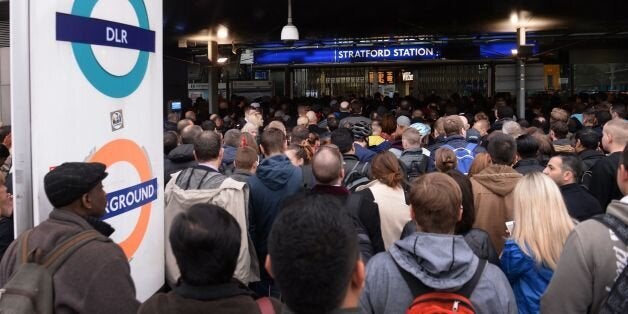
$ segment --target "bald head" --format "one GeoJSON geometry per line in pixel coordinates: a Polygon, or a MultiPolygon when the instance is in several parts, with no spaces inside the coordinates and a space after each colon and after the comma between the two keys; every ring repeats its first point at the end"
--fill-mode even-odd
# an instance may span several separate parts
{"type": "Polygon", "coordinates": [[[604,125],[603,130],[602,144],[607,151],[611,153],[622,151],[628,142],[628,121],[621,119],[613,119],[604,125]]]}
{"type": "Polygon", "coordinates": [[[203,131],[201,127],[196,125],[187,125],[181,132],[181,142],[184,144],[193,144],[196,139],[203,131]]]}
{"type": "Polygon", "coordinates": [[[193,121],[189,119],[181,119],[177,124],[177,129],[180,135],[182,131],[185,127],[192,125],[194,125],[193,121]]]}
{"type": "Polygon", "coordinates": [[[314,111],[308,111],[306,114],[306,116],[309,122],[309,124],[316,124],[318,121],[316,114],[314,111]]]}
{"type": "Polygon", "coordinates": [[[326,185],[332,185],[339,184],[343,177],[343,161],[342,156],[338,150],[336,149],[325,147],[321,147],[313,157],[312,166],[314,176],[319,184],[326,185]]]}

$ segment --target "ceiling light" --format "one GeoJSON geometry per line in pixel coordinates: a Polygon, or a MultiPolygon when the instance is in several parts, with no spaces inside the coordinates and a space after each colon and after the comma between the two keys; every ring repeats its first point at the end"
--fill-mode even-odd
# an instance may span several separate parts
{"type": "Polygon", "coordinates": [[[518,25],[519,21],[519,18],[517,13],[516,12],[512,12],[510,16],[510,20],[513,25],[518,25]]]}
{"type": "Polygon", "coordinates": [[[228,60],[228,58],[226,57],[221,57],[217,59],[217,62],[223,64],[221,63],[226,63],[228,60]]]}
{"type": "Polygon", "coordinates": [[[518,54],[518,50],[516,49],[511,49],[511,53],[514,57],[515,56],[518,54]]]}
{"type": "Polygon", "coordinates": [[[298,29],[292,23],[291,4],[291,0],[288,0],[288,21],[287,25],[284,26],[281,32],[281,40],[286,41],[294,41],[299,40],[299,36],[298,29]]]}
{"type": "Polygon", "coordinates": [[[220,25],[217,31],[217,34],[216,34],[219,39],[226,39],[228,36],[228,28],[223,25],[220,25]]]}

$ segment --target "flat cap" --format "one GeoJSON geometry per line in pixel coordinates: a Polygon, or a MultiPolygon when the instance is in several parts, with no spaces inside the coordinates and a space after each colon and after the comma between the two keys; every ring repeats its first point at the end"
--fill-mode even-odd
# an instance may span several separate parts
{"type": "Polygon", "coordinates": [[[65,206],[70,204],[92,189],[108,175],[105,164],[95,162],[67,162],[58,166],[46,174],[44,178],[44,190],[51,204],[57,208],[65,206]]]}

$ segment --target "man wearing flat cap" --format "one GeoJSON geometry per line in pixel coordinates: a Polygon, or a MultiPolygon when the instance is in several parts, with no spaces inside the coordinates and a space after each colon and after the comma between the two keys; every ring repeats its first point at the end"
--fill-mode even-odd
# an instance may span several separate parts
{"type": "MultiPolygon", "coordinates": [[[[103,189],[102,180],[107,177],[106,166],[100,163],[68,162],[55,168],[44,176],[44,189],[50,202],[55,208],[50,214],[48,219],[37,226],[30,232],[27,245],[29,251],[39,249],[44,256],[56,248],[59,244],[84,231],[96,230],[100,236],[81,246],[69,256],[53,276],[54,292],[55,313],[136,313],[140,303],[135,299],[135,290],[126,256],[120,247],[108,238],[115,231],[111,226],[99,219],[104,215],[107,203],[106,194],[103,189]]],[[[0,286],[4,286],[17,268],[17,241],[13,241],[0,263],[0,286]]]]}

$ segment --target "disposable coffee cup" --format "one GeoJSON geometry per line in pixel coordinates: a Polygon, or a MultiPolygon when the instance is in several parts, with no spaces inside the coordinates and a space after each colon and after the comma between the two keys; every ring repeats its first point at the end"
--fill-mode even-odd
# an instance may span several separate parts
{"type": "Polygon", "coordinates": [[[514,221],[509,221],[505,223],[506,226],[509,233],[512,234],[514,226],[514,221]]]}

